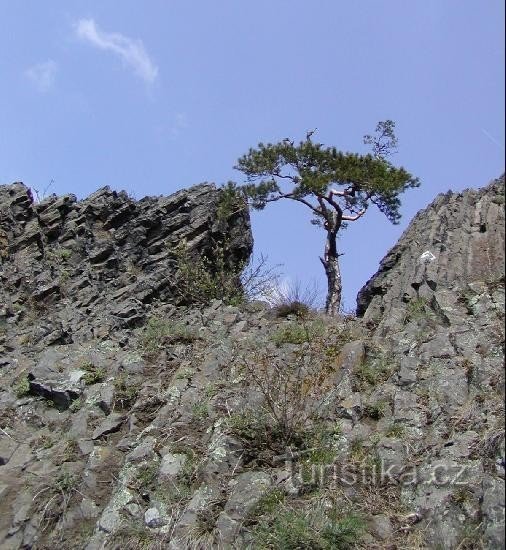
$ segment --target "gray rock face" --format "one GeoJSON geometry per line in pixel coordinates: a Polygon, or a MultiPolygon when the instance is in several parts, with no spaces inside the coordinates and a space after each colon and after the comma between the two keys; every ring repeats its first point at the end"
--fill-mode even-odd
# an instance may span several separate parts
{"type": "Polygon", "coordinates": [[[0,314],[0,323],[19,323],[28,309],[38,316],[38,329],[28,337],[34,343],[45,345],[66,344],[103,336],[112,330],[137,326],[144,321],[152,301],[176,303],[182,299],[175,293],[176,277],[173,254],[175,246],[185,241],[189,250],[213,258],[213,246],[220,245],[224,247],[227,266],[232,270],[249,257],[252,247],[252,238],[247,210],[218,215],[221,192],[211,184],[202,184],[166,197],[148,197],[136,202],[124,192],[116,192],[105,186],[81,202],[73,195],[58,197],[54,195],[37,204],[33,200],[29,189],[20,183],[0,187],[0,303],[5,304],[0,314]]]}
{"type": "Polygon", "coordinates": [[[504,175],[480,190],[468,190],[461,193],[448,193],[439,195],[430,206],[417,214],[398,242],[382,260],[378,271],[359,292],[357,299],[357,314],[371,320],[390,317],[394,308],[398,308],[419,297],[430,299],[436,292],[479,280],[495,280],[505,275],[503,267],[505,258],[504,245],[504,175]]]}
{"type": "Polygon", "coordinates": [[[504,353],[504,176],[482,189],[441,195],[427,208],[416,216],[397,244],[382,261],[379,270],[358,294],[358,311],[369,327],[374,341],[388,348],[399,368],[392,380],[397,384],[393,397],[393,431],[405,432],[401,437],[411,448],[411,459],[403,453],[398,440],[381,440],[376,449],[385,467],[395,464],[395,471],[407,474],[407,466],[417,460],[416,448],[423,449],[424,459],[409,475],[417,476],[417,482],[404,485],[403,496],[414,504],[427,526],[425,539],[428,546],[453,548],[481,543],[490,548],[504,548],[504,495],[497,497],[504,485],[504,454],[500,442],[504,428],[504,374],[502,365],[504,353]]]}
{"type": "Polygon", "coordinates": [[[220,299],[198,307],[179,304],[170,247],[182,237],[193,243],[196,253],[208,251],[214,239],[227,241],[232,266],[247,256],[251,243],[247,214],[222,220],[213,214],[218,192],[207,184],[166,198],[133,200],[105,189],[82,201],[53,197],[36,206],[22,184],[0,188],[0,548],[27,548],[235,548],[277,547],[463,548],[504,548],[504,294],[500,244],[505,240],[500,210],[500,181],[482,191],[439,197],[433,207],[418,216],[399,244],[395,262],[383,261],[383,270],[364,291],[364,318],[329,319],[316,312],[303,319],[279,317],[264,304],[225,305],[220,299]],[[356,532],[357,516],[364,519],[363,533],[356,532]],[[440,248],[429,247],[442,234],[440,248]],[[486,231],[475,220],[485,218],[486,231]]]}

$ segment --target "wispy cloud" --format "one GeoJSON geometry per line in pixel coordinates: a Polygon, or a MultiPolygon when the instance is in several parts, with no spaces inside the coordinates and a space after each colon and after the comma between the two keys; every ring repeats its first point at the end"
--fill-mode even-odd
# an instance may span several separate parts
{"type": "Polygon", "coordinates": [[[98,27],[93,19],[80,19],[75,26],[75,32],[79,38],[100,49],[113,52],[122,59],[126,66],[130,67],[136,75],[148,83],[152,83],[156,80],[158,73],[158,69],[149,56],[144,47],[142,41],[129,38],[119,33],[113,32],[104,32],[98,27]]]}
{"type": "Polygon", "coordinates": [[[25,70],[24,74],[33,84],[39,91],[45,93],[52,89],[55,79],[58,66],[56,62],[52,60],[51,60],[34,65],[25,70]]]}

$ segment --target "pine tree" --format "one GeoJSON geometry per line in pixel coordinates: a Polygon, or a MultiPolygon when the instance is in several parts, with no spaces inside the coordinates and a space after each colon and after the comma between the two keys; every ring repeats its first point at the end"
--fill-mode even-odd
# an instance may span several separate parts
{"type": "Polygon", "coordinates": [[[268,203],[286,199],[297,201],[309,208],[313,216],[312,223],[321,227],[326,233],[325,251],[320,259],[325,270],[328,286],[325,311],[332,316],[338,315],[340,309],[342,288],[339,260],[340,254],[337,249],[337,234],[349,223],[361,219],[372,203],[394,224],[399,222],[400,194],[409,188],[420,186],[419,179],[413,176],[402,167],[395,167],[388,158],[397,150],[394,121],[388,120],[378,123],[375,134],[364,136],[364,142],[372,147],[372,153],[363,155],[339,151],[334,147],[326,147],[312,140],[313,131],[307,133],[306,139],[298,144],[287,138],[278,143],[260,144],[239,159],[235,168],[247,175],[247,182],[238,189],[254,209],[262,210],[268,203]]]}

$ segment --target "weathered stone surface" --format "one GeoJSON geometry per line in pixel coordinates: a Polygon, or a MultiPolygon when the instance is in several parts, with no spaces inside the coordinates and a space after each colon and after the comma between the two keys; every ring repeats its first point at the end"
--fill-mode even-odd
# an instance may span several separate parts
{"type": "Polygon", "coordinates": [[[166,479],[169,478],[169,479],[174,478],[180,474],[183,470],[184,466],[187,461],[187,456],[183,454],[179,453],[174,454],[169,452],[168,454],[164,455],[160,463],[159,476],[166,479]]]}
{"type": "Polygon", "coordinates": [[[336,362],[336,372],[334,384],[335,384],[338,396],[344,399],[347,398],[352,391],[352,384],[351,380],[353,371],[365,360],[366,352],[363,341],[358,340],[353,342],[346,343],[341,350],[336,362]]]}
{"type": "Polygon", "coordinates": [[[157,508],[152,507],[147,510],[144,515],[144,520],[147,526],[152,528],[161,527],[165,522],[160,512],[157,508]]]}
{"type": "Polygon", "coordinates": [[[429,301],[437,291],[448,289],[456,284],[461,285],[475,281],[499,279],[504,276],[504,180],[503,176],[488,186],[478,190],[469,190],[462,193],[448,193],[439,195],[431,205],[417,214],[398,242],[382,260],[379,270],[359,292],[357,300],[357,314],[369,319],[388,318],[392,308],[421,296],[429,301]]]}
{"type": "Polygon", "coordinates": [[[224,511],[232,518],[237,520],[244,518],[248,511],[252,509],[262,496],[266,494],[272,483],[269,475],[263,472],[246,472],[238,476],[234,483],[232,492],[225,506],[224,511]]]}
{"type": "MultiPolygon", "coordinates": [[[[216,190],[206,184],[170,197],[135,201],[104,188],[82,202],[69,195],[34,204],[24,185],[0,186],[0,548],[85,548],[89,550],[130,547],[205,548],[255,548],[257,527],[262,524],[269,535],[279,536],[275,525],[294,509],[319,526],[310,537],[321,535],[328,510],[338,510],[344,526],[357,514],[365,520],[365,533],[356,536],[360,548],[500,548],[504,546],[504,289],[494,257],[503,236],[496,188],[437,198],[434,209],[419,215],[390,272],[382,275],[386,293],[371,298],[364,319],[328,319],[318,313],[303,319],[281,319],[264,303],[225,306],[219,299],[199,308],[176,305],[170,248],[183,237],[204,253],[214,238],[236,241],[232,262],[246,256],[250,240],[247,216],[218,221],[215,209],[216,190]],[[410,264],[416,257],[416,238],[423,246],[440,238],[437,260],[428,261],[426,271],[410,264]],[[314,326],[318,335],[309,341],[278,343],[272,335],[309,328],[314,326]],[[469,220],[470,212],[486,216],[486,230],[469,220]],[[477,266],[490,248],[490,263],[477,266]]],[[[306,547],[331,545],[306,539],[291,543],[306,547]]],[[[287,534],[300,536],[298,527],[287,534]]]]}
{"type": "MultiPolygon", "coordinates": [[[[33,343],[43,342],[47,345],[84,341],[91,337],[98,337],[119,327],[133,327],[143,323],[152,301],[178,302],[181,298],[175,291],[175,270],[171,252],[183,240],[187,241],[189,249],[213,259],[212,246],[220,243],[224,246],[226,261],[231,269],[249,258],[253,246],[247,210],[236,211],[220,218],[217,213],[221,192],[210,184],[202,184],[166,197],[148,197],[136,202],[124,192],[115,192],[106,186],[80,202],[72,195],[61,197],[51,196],[38,204],[34,202],[29,189],[20,183],[0,187],[0,302],[26,309],[28,305],[46,310],[47,325],[31,336],[33,343]]],[[[14,315],[14,310],[9,306],[8,315],[14,315]]]]}
{"type": "Polygon", "coordinates": [[[486,476],[483,482],[484,488],[483,503],[482,507],[486,522],[485,537],[485,541],[490,548],[499,548],[504,545],[505,529],[505,485],[504,480],[486,476]]]}
{"type": "Polygon", "coordinates": [[[225,545],[231,545],[234,541],[239,533],[242,521],[246,518],[247,514],[255,507],[262,497],[266,495],[271,487],[271,479],[269,475],[263,472],[246,472],[238,476],[234,484],[233,489],[224,509],[220,514],[216,523],[218,534],[218,540],[225,545]]]}
{"type": "Polygon", "coordinates": [[[117,413],[112,413],[101,422],[93,432],[91,437],[95,440],[101,437],[115,432],[119,430],[124,421],[124,416],[117,413]]]}
{"type": "Polygon", "coordinates": [[[155,456],[154,447],[156,443],[156,438],[149,436],[140,442],[141,443],[127,455],[126,459],[131,462],[138,462],[153,459],[155,456]]]}

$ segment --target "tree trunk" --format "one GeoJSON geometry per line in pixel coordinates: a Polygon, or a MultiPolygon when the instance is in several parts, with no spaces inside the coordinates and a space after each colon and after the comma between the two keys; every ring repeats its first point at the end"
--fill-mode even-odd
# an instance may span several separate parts
{"type": "Polygon", "coordinates": [[[336,239],[337,241],[337,229],[332,230],[328,230],[324,258],[321,258],[326,274],[328,286],[328,290],[326,300],[325,310],[328,315],[334,317],[339,314],[341,302],[342,286],[341,275],[339,265],[339,255],[337,252],[336,239]]]}

